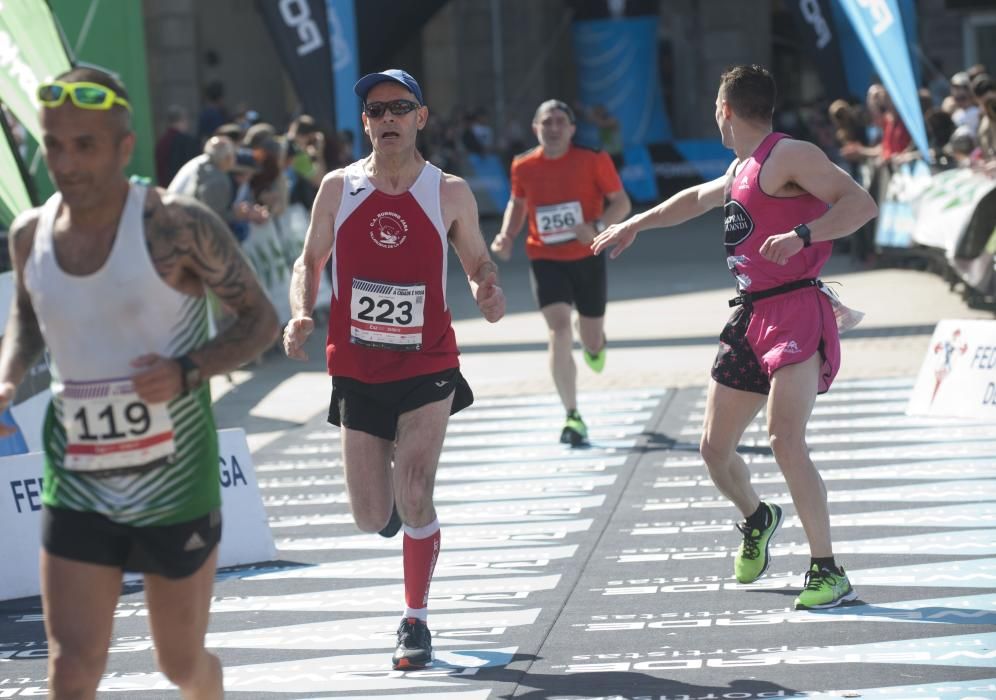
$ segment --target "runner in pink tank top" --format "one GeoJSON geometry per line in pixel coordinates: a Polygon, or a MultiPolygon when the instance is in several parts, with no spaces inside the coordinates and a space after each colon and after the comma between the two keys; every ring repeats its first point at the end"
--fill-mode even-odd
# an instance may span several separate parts
{"type": "Polygon", "coordinates": [[[738,155],[724,177],[684,190],[658,206],[607,229],[592,243],[595,254],[611,247],[611,259],[631,245],[641,230],[676,225],[723,205],[727,265],[736,278],[738,295],[729,304],[737,307],[722,333],[709,387],[700,451],[714,484],[745,516],[737,526],[743,538],[733,565],[737,581],[748,584],[761,576],[769,565],[769,543],[783,518],[780,506],[762,501],[751,485],[748,467],[736,450],[744,431],[765,404],[771,448],[784,476],[809,543],[811,558],[796,605],[798,609],[829,608],[857,598],[846,573],[834,560],[825,485],[809,456],[804,433],[817,395],[828,389],[840,365],[840,346],[834,310],[817,277],[831,252],[832,240],[851,234],[876,215],[876,206],[869,195],[813,145],[771,132],[776,87],[769,72],[758,66],[737,66],[722,75],[716,103],[716,120],[725,145],[738,155]]]}
{"type": "MultiPolygon", "coordinates": [[[[786,365],[802,362],[819,352],[820,358],[819,393],[827,391],[840,366],[839,338],[836,322],[828,297],[815,286],[803,286],[794,290],[741,304],[721,337],[721,345],[712,373],[713,380],[730,387],[767,394],[775,371],[786,365]]],[[[771,132],[744,163],[728,173],[724,199],[724,240],[729,268],[736,278],[739,292],[758,293],[796,283],[816,280],[832,249],[831,241],[810,244],[782,265],[767,259],[761,253],[761,248],[770,237],[815,220],[827,212],[827,204],[811,194],[803,193],[792,196],[773,196],[765,192],[760,183],[761,171],[776,145],[789,136],[771,132]]]]}

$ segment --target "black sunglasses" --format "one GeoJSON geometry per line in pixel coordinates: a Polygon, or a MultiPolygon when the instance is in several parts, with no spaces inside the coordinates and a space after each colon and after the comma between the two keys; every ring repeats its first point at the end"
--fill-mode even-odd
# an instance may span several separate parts
{"type": "Polygon", "coordinates": [[[379,118],[383,116],[386,111],[390,111],[392,115],[401,116],[419,108],[419,104],[410,100],[402,99],[398,99],[387,102],[379,102],[365,103],[363,110],[366,115],[371,118],[379,118]]]}

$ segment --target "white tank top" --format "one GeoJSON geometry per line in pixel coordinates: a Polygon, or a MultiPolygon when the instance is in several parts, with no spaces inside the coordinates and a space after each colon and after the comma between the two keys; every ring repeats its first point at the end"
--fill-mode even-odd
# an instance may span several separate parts
{"type": "Polygon", "coordinates": [[[53,364],[53,393],[58,394],[64,381],[85,382],[129,377],[134,371],[129,362],[140,355],[156,353],[165,357],[176,357],[203,342],[200,326],[203,320],[199,311],[204,297],[193,297],[175,290],[164,282],[153,265],[147,248],[143,216],[147,188],[132,183],[108,258],[98,271],[84,276],[67,274],[59,265],[54,251],[53,224],[61,204],[61,194],[55,193],[42,207],[35,234],[31,255],[25,266],[24,280],[53,364]]]}

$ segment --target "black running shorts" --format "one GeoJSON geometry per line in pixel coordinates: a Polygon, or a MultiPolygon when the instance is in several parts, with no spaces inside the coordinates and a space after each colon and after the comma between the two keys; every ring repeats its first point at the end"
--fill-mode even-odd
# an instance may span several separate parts
{"type": "Polygon", "coordinates": [[[68,559],[117,568],[130,572],[159,575],[172,579],[184,578],[197,572],[208,558],[221,539],[221,511],[215,510],[206,515],[187,522],[158,526],[133,526],[117,523],[102,514],[43,506],[42,546],[49,554],[68,559]]]}
{"type": "Polygon", "coordinates": [[[768,395],[770,389],[770,382],[767,374],[762,367],[748,341],[746,335],[752,312],[747,306],[740,306],[734,312],[721,333],[719,347],[710,375],[717,383],[735,389],[768,395]]]}
{"type": "Polygon", "coordinates": [[[396,440],[398,422],[400,415],[431,403],[443,400],[455,393],[450,412],[451,415],[471,405],[474,399],[471,389],[457,367],[440,372],[392,382],[373,384],[345,377],[333,377],[333,386],[328,417],[329,424],[364,432],[386,440],[396,440]]]}
{"type": "Polygon", "coordinates": [[[607,302],[607,266],[604,253],[574,261],[531,260],[531,286],[539,308],[555,303],[561,302],[576,306],[579,314],[586,317],[597,318],[604,316],[607,302]]]}

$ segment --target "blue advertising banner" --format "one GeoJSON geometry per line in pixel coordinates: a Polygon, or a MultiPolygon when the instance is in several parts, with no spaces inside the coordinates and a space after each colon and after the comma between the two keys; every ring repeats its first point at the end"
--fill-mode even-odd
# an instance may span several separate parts
{"type": "Polygon", "coordinates": [[[919,103],[916,81],[903,23],[896,0],[841,0],[841,4],[899,113],[913,140],[922,154],[929,154],[925,125],[919,103]]]}
{"type": "Polygon", "coordinates": [[[353,87],[359,78],[358,43],[354,0],[326,0],[328,31],[331,46],[336,125],[339,131],[347,130],[353,133],[354,157],[359,158],[362,139],[359,98],[353,93],[353,87]]]}
{"type": "Polygon", "coordinates": [[[657,185],[653,161],[647,147],[643,145],[633,145],[625,147],[623,155],[623,166],[619,172],[624,188],[633,201],[640,202],[657,202],[660,198],[660,193],[657,185]]]}
{"type": "Polygon", "coordinates": [[[473,153],[467,153],[467,160],[471,172],[467,173],[465,178],[478,198],[479,212],[483,215],[502,215],[511,195],[509,179],[505,169],[495,154],[480,155],[473,153]]]}
{"type": "Polygon", "coordinates": [[[335,125],[331,50],[329,44],[328,24],[326,6],[323,0],[299,0],[295,2],[277,2],[273,0],[257,0],[257,9],[262,14],[267,28],[294,86],[305,113],[315,118],[321,127],[327,129],[335,125]]]}
{"type": "MultiPolygon", "coordinates": [[[[868,87],[876,79],[877,74],[864,48],[841,3],[831,2],[830,4],[834,27],[838,34],[849,95],[862,100],[868,87]]],[[[899,0],[898,4],[908,44],[912,46],[918,41],[918,32],[915,0],[899,0]]],[[[921,84],[920,66],[915,56],[911,53],[911,61],[917,86],[921,84]]]]}
{"type": "Polygon", "coordinates": [[[580,100],[588,109],[602,104],[618,121],[625,146],[671,141],[671,129],[665,109],[657,65],[657,31],[658,19],[654,16],[613,19],[580,21],[574,22],[573,33],[574,51],[577,61],[580,100]]]}

